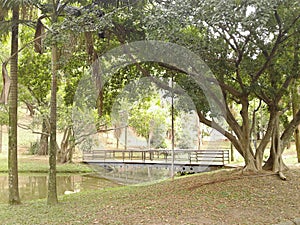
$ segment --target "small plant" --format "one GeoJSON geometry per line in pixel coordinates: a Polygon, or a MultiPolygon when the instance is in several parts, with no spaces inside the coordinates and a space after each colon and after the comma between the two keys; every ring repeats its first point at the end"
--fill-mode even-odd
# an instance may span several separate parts
{"type": "Polygon", "coordinates": [[[38,152],[40,145],[38,141],[34,142],[31,142],[30,147],[28,151],[29,155],[36,155],[38,152]]]}

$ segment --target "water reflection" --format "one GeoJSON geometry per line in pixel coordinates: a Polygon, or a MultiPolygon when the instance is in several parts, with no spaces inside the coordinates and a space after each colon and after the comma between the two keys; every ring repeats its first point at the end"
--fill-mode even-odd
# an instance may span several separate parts
{"type": "MultiPolygon", "coordinates": [[[[85,190],[102,189],[104,188],[118,186],[118,184],[108,180],[97,177],[85,175],[57,175],[57,189],[58,195],[69,194],[79,192],[85,190]]],[[[44,174],[19,174],[19,188],[21,201],[26,201],[30,200],[46,198],[47,196],[47,181],[48,177],[44,174]]],[[[6,174],[2,174],[0,177],[0,203],[8,203],[8,178],[6,174]]]]}
{"type": "MultiPolygon", "coordinates": [[[[126,184],[137,184],[142,183],[153,182],[168,178],[170,178],[171,174],[171,167],[167,165],[158,165],[128,164],[110,164],[112,163],[105,164],[103,163],[99,164],[95,163],[90,165],[100,176],[112,180],[114,180],[119,183],[126,184]]],[[[210,171],[211,168],[204,166],[174,166],[175,173],[180,171],[184,172],[184,171],[193,173],[195,172],[199,173],[200,172],[210,171]]]]}

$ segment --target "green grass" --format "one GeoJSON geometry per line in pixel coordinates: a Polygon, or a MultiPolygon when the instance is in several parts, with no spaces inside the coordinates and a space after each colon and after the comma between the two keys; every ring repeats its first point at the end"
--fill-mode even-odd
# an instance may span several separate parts
{"type": "MultiPolygon", "coordinates": [[[[46,157],[43,159],[35,159],[34,157],[30,156],[20,156],[18,162],[18,169],[20,173],[48,173],[49,169],[49,167],[48,162],[46,157]]],[[[58,162],[57,167],[57,172],[60,173],[89,173],[93,172],[92,168],[87,165],[80,163],[73,163],[59,164],[58,162]]],[[[8,172],[7,159],[7,157],[2,154],[1,156],[0,154],[0,173],[4,173],[8,172]]]]}

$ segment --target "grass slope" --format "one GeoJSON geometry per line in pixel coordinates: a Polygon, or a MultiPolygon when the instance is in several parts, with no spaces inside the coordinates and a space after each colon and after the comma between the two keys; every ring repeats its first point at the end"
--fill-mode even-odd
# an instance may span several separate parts
{"type": "Polygon", "coordinates": [[[237,170],[215,172],[204,174],[199,174],[178,179],[145,186],[134,186],[120,187],[82,193],[61,197],[59,205],[52,207],[47,206],[44,200],[35,201],[16,206],[0,205],[0,218],[1,224],[124,224],[177,224],[274,224],[286,219],[300,217],[300,167],[289,170],[286,174],[289,180],[283,182],[276,176],[269,173],[248,175],[243,175],[237,170]]]}

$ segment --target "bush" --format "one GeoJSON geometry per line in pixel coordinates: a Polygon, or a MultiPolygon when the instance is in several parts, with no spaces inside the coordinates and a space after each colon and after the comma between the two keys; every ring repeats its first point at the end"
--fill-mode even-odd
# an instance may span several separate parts
{"type": "Polygon", "coordinates": [[[30,147],[28,151],[29,154],[32,155],[36,155],[38,153],[40,145],[38,141],[34,142],[31,142],[30,147]]]}

